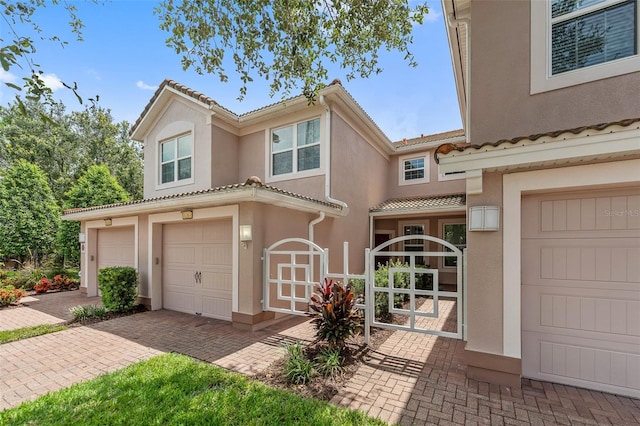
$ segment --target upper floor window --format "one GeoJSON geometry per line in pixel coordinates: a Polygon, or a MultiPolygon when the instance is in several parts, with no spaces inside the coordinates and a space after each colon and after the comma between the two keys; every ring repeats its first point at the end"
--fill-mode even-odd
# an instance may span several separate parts
{"type": "Polygon", "coordinates": [[[271,135],[271,171],[272,176],[282,175],[316,169],[320,169],[320,118],[307,121],[272,130],[271,135]]]}
{"type": "Polygon", "coordinates": [[[531,2],[531,93],[537,93],[628,73],[640,70],[640,58],[638,54],[638,13],[637,0],[552,0],[531,2]]]}
{"type": "Polygon", "coordinates": [[[191,135],[185,135],[161,142],[160,147],[160,184],[169,184],[175,182],[191,180],[192,176],[192,140],[191,135]]]}
{"type": "Polygon", "coordinates": [[[427,154],[422,153],[417,155],[408,155],[400,157],[399,170],[400,168],[399,183],[400,185],[404,185],[421,183],[425,183],[429,182],[429,159],[427,154]]]}

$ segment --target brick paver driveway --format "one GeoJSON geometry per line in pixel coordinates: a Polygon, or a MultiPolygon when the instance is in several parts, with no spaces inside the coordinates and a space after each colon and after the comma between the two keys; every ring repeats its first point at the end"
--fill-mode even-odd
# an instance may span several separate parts
{"type": "MultiPolygon", "coordinates": [[[[332,401],[336,404],[359,409],[387,421],[405,424],[520,424],[524,425],[587,424],[640,424],[640,401],[604,393],[534,381],[524,380],[522,389],[511,389],[466,379],[463,358],[464,341],[405,332],[395,332],[377,351],[373,352],[349,383],[332,401]]],[[[40,395],[165,352],[179,352],[236,371],[251,375],[261,371],[284,353],[282,343],[312,339],[313,331],[305,318],[295,318],[254,333],[236,330],[226,322],[169,311],[154,311],[116,319],[84,327],[75,327],[65,331],[0,345],[0,410],[40,395]]],[[[0,310],[0,323],[11,315],[26,308],[0,310]]],[[[50,310],[47,314],[56,318],[63,315],[50,310]]],[[[47,304],[42,302],[40,309],[45,312],[47,304]]],[[[63,302],[49,299],[50,305],[63,302]]]]}

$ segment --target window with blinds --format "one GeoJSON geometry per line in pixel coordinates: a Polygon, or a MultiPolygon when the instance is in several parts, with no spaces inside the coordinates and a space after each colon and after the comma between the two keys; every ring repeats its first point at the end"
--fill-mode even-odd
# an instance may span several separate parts
{"type": "Polygon", "coordinates": [[[551,54],[552,58],[551,69],[553,75],[633,56],[637,53],[636,20],[636,0],[552,0],[551,11],[551,54]]]}

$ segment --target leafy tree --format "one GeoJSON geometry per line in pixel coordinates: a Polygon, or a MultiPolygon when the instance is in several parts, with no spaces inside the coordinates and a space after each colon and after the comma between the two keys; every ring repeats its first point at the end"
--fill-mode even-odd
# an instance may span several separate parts
{"type": "MultiPolygon", "coordinates": [[[[47,2],[43,0],[0,0],[0,25],[8,29],[7,33],[11,34],[11,39],[7,40],[0,38],[0,65],[4,71],[8,72],[15,68],[28,70],[30,76],[23,78],[23,87],[9,82],[4,83],[9,87],[19,92],[24,89],[26,99],[51,104],[55,103],[52,90],[46,86],[42,78],[44,72],[34,59],[36,52],[36,44],[33,37],[63,45],[69,44],[66,40],[62,40],[58,34],[47,34],[35,20],[34,16],[39,9],[50,7],[63,7],[68,13],[69,19],[68,24],[71,31],[78,41],[82,41],[82,29],[84,25],[76,14],[77,9],[73,2],[54,0],[47,2]]],[[[78,93],[76,83],[70,84],[62,83],[67,88],[73,92],[81,104],[82,100],[78,93]]],[[[21,110],[26,110],[22,100],[16,95],[17,104],[21,110]]],[[[90,0],[96,4],[98,0],[90,0]]],[[[55,28],[57,33],[61,28],[55,28]]],[[[97,101],[97,97],[90,100],[97,101]]],[[[48,118],[44,114],[42,118],[48,118]]]]}
{"type": "Polygon", "coordinates": [[[47,105],[27,100],[24,104],[26,108],[24,113],[16,103],[7,108],[0,107],[0,167],[4,167],[18,159],[24,159],[38,165],[47,172],[49,183],[60,206],[62,206],[64,195],[81,175],[93,164],[106,164],[121,184],[134,198],[141,198],[143,194],[143,170],[141,146],[130,139],[128,134],[130,126],[128,122],[114,123],[110,111],[100,107],[91,107],[79,112],[66,113],[64,105],[57,103],[47,105]],[[51,119],[42,122],[41,115],[47,115],[51,119]]]}
{"type": "Polygon", "coordinates": [[[347,80],[359,76],[364,78],[382,71],[378,64],[379,50],[398,50],[411,67],[417,65],[409,47],[412,42],[412,25],[421,24],[428,11],[426,3],[411,7],[408,0],[377,0],[364,2],[357,0],[272,0],[205,0],[201,1],[165,0],[154,11],[161,21],[160,28],[168,32],[167,45],[182,55],[183,69],[193,68],[196,72],[217,74],[221,81],[227,81],[225,60],[230,56],[243,84],[240,90],[240,99],[245,95],[253,73],[270,81],[272,95],[282,90],[286,94],[301,84],[306,95],[311,99],[328,79],[327,62],[336,63],[348,71],[347,80]]]}
{"type": "MultiPolygon", "coordinates": [[[[87,171],[67,193],[67,198],[64,203],[64,209],[81,208],[110,204],[129,200],[129,195],[111,174],[106,166],[93,165],[87,171]]],[[[80,231],[80,224],[77,222],[67,221],[63,221],[60,226],[60,230],[58,234],[58,243],[61,253],[65,258],[65,264],[79,264],[79,256],[78,235],[80,231]]]]}
{"type": "Polygon", "coordinates": [[[38,262],[40,254],[52,253],[57,228],[59,223],[59,210],[50,188],[47,183],[45,174],[39,167],[24,160],[18,160],[2,173],[0,183],[0,251],[6,255],[16,256],[22,260],[29,258],[38,262]]]}

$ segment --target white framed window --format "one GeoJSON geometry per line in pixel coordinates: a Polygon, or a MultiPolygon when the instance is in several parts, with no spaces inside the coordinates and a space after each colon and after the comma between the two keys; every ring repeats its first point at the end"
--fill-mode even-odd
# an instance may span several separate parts
{"type": "Polygon", "coordinates": [[[193,183],[193,144],[191,133],[160,141],[159,146],[159,186],[173,186],[177,184],[184,184],[193,183]]]}
{"type": "MultiPolygon", "coordinates": [[[[464,218],[457,218],[453,219],[439,219],[439,226],[440,238],[452,244],[462,251],[466,246],[466,223],[464,218]]],[[[440,265],[438,266],[442,269],[451,268],[457,268],[457,256],[447,256],[439,258],[440,265]]],[[[443,246],[440,246],[446,251],[451,251],[451,250],[443,246]]]]}
{"type": "Polygon", "coordinates": [[[531,2],[531,93],[533,94],[633,72],[640,71],[640,56],[638,50],[640,35],[638,27],[640,20],[637,0],[546,0],[531,2]]]}
{"type": "Polygon", "coordinates": [[[459,171],[457,172],[439,173],[438,176],[438,181],[443,181],[456,180],[463,179],[467,176],[465,171],[459,171]]]}
{"type": "MultiPolygon", "coordinates": [[[[426,235],[426,230],[428,230],[429,222],[427,221],[404,221],[399,223],[400,231],[400,235],[404,236],[417,235],[421,236],[426,235]]],[[[406,252],[420,252],[427,251],[425,245],[427,242],[423,239],[414,239],[404,240],[402,250],[406,252]]],[[[423,256],[416,256],[415,261],[415,265],[427,266],[426,258],[423,256]]],[[[410,261],[410,256],[405,256],[404,262],[409,263],[410,261]]]]}
{"type": "Polygon", "coordinates": [[[286,126],[271,130],[270,143],[270,176],[275,177],[315,170],[319,170],[321,166],[321,121],[319,117],[311,120],[300,122],[286,126]]]}
{"type": "Polygon", "coordinates": [[[406,185],[428,183],[429,181],[429,153],[422,153],[414,155],[407,155],[399,157],[399,185],[406,185]]]}

